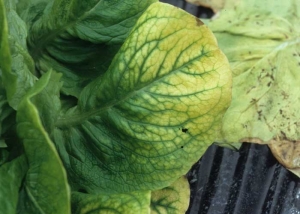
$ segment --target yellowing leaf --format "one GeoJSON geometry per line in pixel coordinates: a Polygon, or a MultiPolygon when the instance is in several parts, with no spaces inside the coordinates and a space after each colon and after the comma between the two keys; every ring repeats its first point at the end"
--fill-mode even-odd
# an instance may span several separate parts
{"type": "Polygon", "coordinates": [[[189,204],[190,196],[190,189],[189,184],[186,178],[185,177],[181,177],[171,185],[160,190],[153,191],[151,194],[151,214],[180,214],[185,213],[188,208],[189,204]]]}
{"type": "Polygon", "coordinates": [[[290,170],[296,171],[300,169],[299,152],[300,129],[299,131],[300,119],[299,109],[300,101],[300,72],[300,37],[299,24],[296,20],[300,18],[300,2],[295,0],[289,1],[251,1],[241,0],[235,7],[229,6],[221,12],[219,17],[210,22],[209,25],[216,35],[221,48],[227,56],[231,65],[234,74],[233,85],[233,99],[230,107],[223,118],[223,140],[227,142],[252,142],[270,144],[270,148],[277,159],[290,170]]]}
{"type": "Polygon", "coordinates": [[[75,209],[73,213],[76,214],[148,214],[150,211],[150,194],[149,190],[144,192],[135,192],[123,194],[103,195],[96,195],[77,193],[73,193],[72,197],[75,209]]]}
{"type": "Polygon", "coordinates": [[[188,171],[193,163],[197,161],[213,141],[216,134],[220,131],[221,119],[231,100],[231,73],[226,57],[219,49],[212,33],[200,20],[178,8],[163,3],[153,3],[139,19],[107,71],[84,88],[80,95],[77,106],[61,116],[54,124],[53,138],[69,175],[70,183],[74,190],[83,189],[90,193],[97,193],[101,192],[114,193],[159,189],[169,185],[188,171]]]}

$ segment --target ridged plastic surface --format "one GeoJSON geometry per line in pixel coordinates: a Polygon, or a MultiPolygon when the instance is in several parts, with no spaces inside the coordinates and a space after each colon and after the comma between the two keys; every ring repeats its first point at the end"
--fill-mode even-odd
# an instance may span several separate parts
{"type": "Polygon", "coordinates": [[[211,9],[199,6],[194,5],[189,3],[184,0],[163,0],[159,1],[162,2],[170,4],[180,8],[188,12],[189,13],[194,15],[200,18],[209,18],[213,16],[213,12],[211,9]]]}
{"type": "Polygon", "coordinates": [[[194,165],[188,176],[191,187],[191,196],[190,207],[186,214],[283,214],[300,214],[300,179],[280,165],[272,155],[268,147],[264,145],[258,145],[245,143],[239,151],[235,151],[213,145],[210,147],[198,163],[194,165]]]}

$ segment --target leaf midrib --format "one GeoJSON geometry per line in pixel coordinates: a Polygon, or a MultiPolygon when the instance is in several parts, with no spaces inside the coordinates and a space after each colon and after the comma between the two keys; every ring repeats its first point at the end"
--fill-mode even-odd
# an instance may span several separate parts
{"type": "Polygon", "coordinates": [[[123,102],[131,97],[136,94],[139,93],[149,87],[156,82],[157,82],[166,77],[180,71],[183,67],[187,66],[197,60],[199,60],[203,57],[204,57],[209,53],[218,49],[214,49],[204,53],[203,52],[198,56],[188,62],[183,64],[179,67],[174,70],[167,73],[167,74],[163,75],[149,83],[149,84],[140,88],[136,89],[131,92],[126,96],[121,99],[115,99],[103,107],[99,109],[94,109],[84,112],[75,111],[79,113],[67,115],[67,117],[62,117],[58,119],[55,125],[58,128],[70,127],[78,125],[85,121],[94,116],[99,116],[104,113],[109,109],[123,102]]]}

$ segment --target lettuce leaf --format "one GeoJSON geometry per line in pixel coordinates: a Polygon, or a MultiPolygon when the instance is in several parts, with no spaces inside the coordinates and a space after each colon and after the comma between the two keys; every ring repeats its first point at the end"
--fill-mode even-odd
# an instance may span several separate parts
{"type": "Polygon", "coordinates": [[[300,101],[299,93],[300,67],[300,30],[299,26],[300,10],[300,1],[247,1],[241,0],[234,6],[226,6],[220,15],[209,23],[210,28],[214,31],[221,48],[227,56],[234,74],[233,85],[233,99],[230,107],[224,116],[222,128],[223,134],[219,141],[232,142],[252,142],[269,144],[273,153],[282,164],[300,176],[300,133],[298,128],[300,119],[298,108],[300,101]]]}
{"type": "Polygon", "coordinates": [[[111,193],[158,189],[170,185],[177,177],[186,173],[192,164],[199,158],[214,139],[214,135],[219,129],[219,123],[230,101],[231,74],[225,57],[219,50],[211,32],[196,18],[174,7],[159,3],[151,5],[139,19],[129,36],[115,57],[107,72],[85,87],[79,98],[78,105],[68,111],[58,118],[52,136],[66,168],[69,173],[70,183],[74,190],[83,189],[90,193],[104,192],[111,193]]]}
{"type": "Polygon", "coordinates": [[[27,168],[27,163],[26,158],[24,155],[15,159],[0,166],[0,184],[1,182],[0,189],[0,211],[1,213],[10,214],[14,214],[16,213],[19,195],[19,190],[21,187],[22,181],[24,178],[27,168]]]}
{"type": "Polygon", "coordinates": [[[17,129],[19,137],[22,139],[26,156],[28,160],[28,170],[26,175],[26,179],[24,184],[26,193],[23,197],[24,209],[20,212],[25,213],[70,213],[70,193],[65,170],[56,150],[47,133],[44,129],[40,120],[38,112],[36,108],[32,103],[30,99],[46,87],[51,77],[52,72],[48,72],[32,87],[23,99],[18,107],[17,118],[17,129]]]}
{"type": "Polygon", "coordinates": [[[26,44],[27,29],[25,24],[20,18],[15,11],[16,7],[15,1],[5,1],[6,10],[3,14],[4,16],[1,20],[5,21],[3,28],[1,42],[2,42],[1,49],[2,54],[0,65],[2,71],[3,85],[6,90],[7,98],[10,105],[16,110],[20,101],[25,94],[33,85],[38,78],[34,75],[34,63],[31,57],[28,52],[26,44]]]}
{"type": "Polygon", "coordinates": [[[181,177],[169,186],[164,188],[160,190],[152,191],[151,194],[151,214],[179,214],[186,213],[187,210],[189,205],[190,195],[190,189],[188,181],[185,177],[181,177]]]}

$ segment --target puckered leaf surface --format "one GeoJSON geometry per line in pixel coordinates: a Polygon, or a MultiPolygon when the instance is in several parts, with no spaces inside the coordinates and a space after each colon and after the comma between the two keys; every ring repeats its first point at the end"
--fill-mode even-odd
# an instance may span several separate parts
{"type": "Polygon", "coordinates": [[[299,25],[300,11],[300,1],[240,1],[235,7],[229,6],[222,11],[219,17],[208,24],[216,34],[221,48],[228,57],[234,74],[233,87],[233,102],[223,118],[223,139],[228,142],[234,142],[243,141],[272,144],[270,146],[274,154],[281,163],[291,170],[300,170],[300,150],[299,145],[300,135],[299,126],[300,116],[298,108],[300,104],[299,86],[300,76],[299,70],[300,66],[300,36],[299,25]]]}
{"type": "Polygon", "coordinates": [[[119,49],[139,16],[152,3],[157,0],[142,0],[136,1],[126,0],[122,1],[92,0],[78,0],[74,1],[68,0],[57,0],[51,2],[45,8],[44,1],[39,1],[30,5],[26,14],[22,13],[22,17],[27,20],[32,20],[33,18],[31,14],[43,10],[35,20],[30,28],[28,41],[31,54],[35,60],[40,72],[46,72],[51,68],[63,73],[62,79],[64,83],[62,90],[66,93],[77,97],[84,86],[88,84],[93,79],[106,71],[112,59],[119,49]]]}
{"type": "Polygon", "coordinates": [[[175,7],[160,3],[155,3],[142,15],[113,61],[107,72],[102,76],[96,79],[85,88],[80,95],[78,105],[60,116],[52,136],[66,168],[69,173],[70,182],[74,189],[84,189],[89,192],[125,192],[141,190],[158,189],[169,185],[178,177],[187,172],[190,167],[203,153],[214,138],[219,129],[219,123],[230,101],[231,73],[225,57],[220,51],[212,34],[198,19],[175,7]]]}
{"type": "Polygon", "coordinates": [[[1,59],[0,64],[3,81],[4,88],[6,89],[7,97],[9,104],[16,110],[20,101],[24,95],[33,85],[37,78],[33,75],[34,71],[34,64],[32,59],[27,50],[26,43],[27,30],[24,22],[20,18],[16,12],[16,5],[15,1],[5,1],[6,12],[1,14],[6,15],[6,16],[2,18],[3,24],[1,40],[1,59]]]}
{"type": "Polygon", "coordinates": [[[23,180],[27,170],[27,163],[26,158],[24,155],[17,158],[10,162],[8,162],[0,166],[0,194],[0,211],[1,213],[10,214],[15,214],[17,210],[18,198],[19,194],[19,190],[21,187],[22,180],[23,180]]]}
{"type": "Polygon", "coordinates": [[[17,128],[18,134],[22,140],[29,167],[26,177],[25,184],[25,192],[22,196],[23,209],[21,213],[49,213],[53,214],[62,213],[70,214],[70,194],[65,171],[53,143],[51,141],[40,120],[38,111],[31,101],[31,98],[46,88],[51,77],[56,78],[57,74],[53,74],[49,71],[33,86],[23,99],[18,107],[17,118],[18,125],[17,128]]]}

